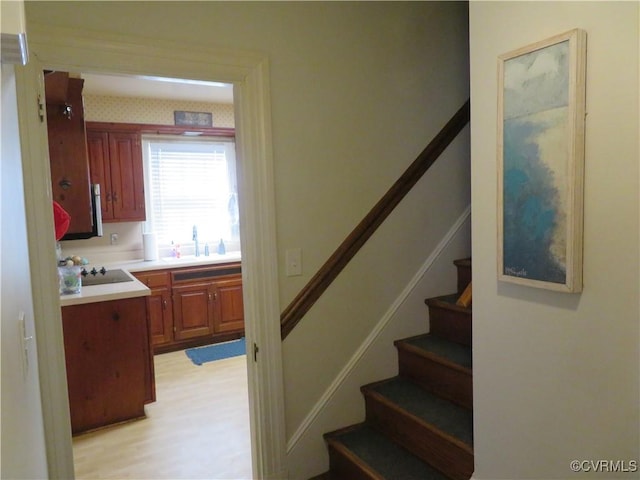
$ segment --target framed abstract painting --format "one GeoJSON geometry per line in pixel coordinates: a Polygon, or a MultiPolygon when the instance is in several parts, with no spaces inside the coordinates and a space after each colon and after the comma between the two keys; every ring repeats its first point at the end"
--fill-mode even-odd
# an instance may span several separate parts
{"type": "Polygon", "coordinates": [[[583,188],[585,120],[586,31],[575,29],[570,31],[498,56],[498,67],[498,280],[569,293],[582,291],[583,188]]]}

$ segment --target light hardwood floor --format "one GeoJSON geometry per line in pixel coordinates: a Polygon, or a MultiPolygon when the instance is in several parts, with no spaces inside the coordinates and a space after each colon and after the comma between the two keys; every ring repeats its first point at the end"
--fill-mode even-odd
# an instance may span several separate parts
{"type": "Polygon", "coordinates": [[[146,405],[146,418],[73,437],[73,447],[76,478],[83,480],[108,479],[217,479],[248,479],[252,478],[246,363],[246,356],[235,357],[194,366],[183,351],[155,355],[156,402],[146,405]]]}

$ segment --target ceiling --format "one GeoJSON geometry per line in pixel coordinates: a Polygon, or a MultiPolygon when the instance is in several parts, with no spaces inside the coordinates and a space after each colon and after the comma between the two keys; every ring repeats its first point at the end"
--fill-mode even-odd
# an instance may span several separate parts
{"type": "Polygon", "coordinates": [[[152,77],[96,74],[88,74],[84,73],[80,75],[84,80],[83,93],[93,95],[152,98],[233,104],[233,86],[230,84],[152,77]]]}

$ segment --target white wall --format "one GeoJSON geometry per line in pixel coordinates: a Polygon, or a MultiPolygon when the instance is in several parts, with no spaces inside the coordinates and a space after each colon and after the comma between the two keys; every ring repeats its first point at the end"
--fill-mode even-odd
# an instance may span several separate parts
{"type": "MultiPolygon", "coordinates": [[[[639,147],[638,143],[639,115],[639,4],[635,2],[470,2],[470,18],[472,125],[472,157],[474,328],[474,368],[475,474],[476,479],[567,478],[582,477],[570,470],[570,460],[639,460],[639,247],[639,147]],[[587,31],[587,105],[584,219],[584,291],[579,294],[558,293],[496,282],[496,145],[497,55],[576,27],[587,31]]],[[[638,474],[603,472],[597,478],[632,478],[638,474]]]]}
{"type": "Polygon", "coordinates": [[[16,99],[14,67],[10,65],[2,65],[1,92],[1,116],[0,209],[0,292],[1,314],[0,318],[1,356],[1,460],[0,477],[8,479],[34,479],[47,477],[47,470],[37,360],[35,349],[35,337],[25,213],[16,99]],[[23,313],[26,337],[33,336],[26,344],[28,352],[23,352],[21,340],[22,328],[19,320],[23,313]]]}
{"type": "MultiPolygon", "coordinates": [[[[27,22],[175,41],[261,51],[269,57],[277,230],[281,310],[292,299],[342,241],[468,97],[468,31],[466,3],[445,2],[27,2],[27,22]],[[303,276],[284,276],[285,250],[298,247],[303,250],[303,276]]],[[[293,434],[331,382],[469,203],[469,137],[463,135],[444,155],[361,252],[323,298],[283,344],[283,355],[288,436],[293,434]]],[[[323,446],[312,455],[327,455],[323,446]]],[[[305,457],[290,460],[303,466],[305,457]]],[[[395,363],[393,352],[387,358],[395,363]]]]}

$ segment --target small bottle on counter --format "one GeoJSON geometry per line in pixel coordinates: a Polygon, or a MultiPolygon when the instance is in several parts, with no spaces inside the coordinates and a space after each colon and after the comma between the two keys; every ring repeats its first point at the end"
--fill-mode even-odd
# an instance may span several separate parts
{"type": "Polygon", "coordinates": [[[205,256],[209,256],[210,253],[208,243],[205,243],[204,252],[204,254],[205,256]]]}
{"type": "Polygon", "coordinates": [[[181,253],[180,244],[176,244],[175,247],[175,254],[176,258],[180,258],[181,257],[181,253]]]}
{"type": "Polygon", "coordinates": [[[218,246],[217,253],[221,255],[224,255],[226,252],[226,248],[222,238],[221,238],[218,246]]]}

